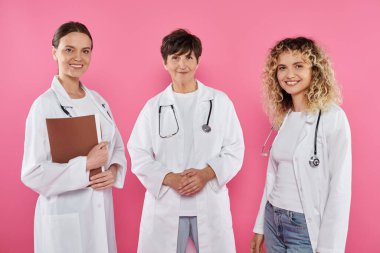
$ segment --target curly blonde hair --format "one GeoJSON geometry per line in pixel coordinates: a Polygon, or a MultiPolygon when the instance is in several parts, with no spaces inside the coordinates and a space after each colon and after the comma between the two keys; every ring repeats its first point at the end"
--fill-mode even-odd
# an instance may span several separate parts
{"type": "Polygon", "coordinates": [[[306,63],[312,64],[312,73],[311,84],[308,88],[305,95],[307,100],[307,112],[313,112],[319,109],[323,111],[327,109],[332,103],[340,104],[342,99],[340,89],[336,82],[331,64],[329,59],[322,49],[312,40],[304,37],[287,38],[280,41],[271,49],[266,62],[263,77],[263,92],[264,108],[272,124],[275,128],[279,128],[286,114],[293,106],[292,97],[282,89],[277,78],[278,58],[282,53],[287,52],[299,53],[306,63]]]}

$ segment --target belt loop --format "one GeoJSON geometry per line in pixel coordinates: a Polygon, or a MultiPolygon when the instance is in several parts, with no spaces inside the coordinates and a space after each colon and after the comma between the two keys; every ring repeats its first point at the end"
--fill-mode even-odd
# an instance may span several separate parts
{"type": "Polygon", "coordinates": [[[291,220],[293,217],[293,212],[288,210],[287,213],[288,211],[288,216],[291,220]]]}

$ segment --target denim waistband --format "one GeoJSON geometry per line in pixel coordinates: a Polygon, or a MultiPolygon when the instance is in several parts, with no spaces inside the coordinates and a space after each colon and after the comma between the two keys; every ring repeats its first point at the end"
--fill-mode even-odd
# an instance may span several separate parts
{"type": "Polygon", "coordinates": [[[304,213],[301,213],[297,212],[284,209],[274,206],[268,201],[267,200],[267,205],[271,208],[272,208],[275,213],[283,213],[289,215],[287,216],[292,216],[292,214],[297,214],[304,215],[304,213]]]}

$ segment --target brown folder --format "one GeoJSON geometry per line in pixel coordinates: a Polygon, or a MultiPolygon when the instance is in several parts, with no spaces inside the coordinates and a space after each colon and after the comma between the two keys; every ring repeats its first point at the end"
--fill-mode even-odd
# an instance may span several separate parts
{"type": "MultiPolygon", "coordinates": [[[[88,116],[62,118],[46,119],[46,121],[49,139],[52,158],[52,161],[58,163],[67,163],[69,160],[79,156],[86,156],[92,148],[100,142],[100,128],[98,118],[94,115],[90,115],[88,116]]],[[[90,177],[101,172],[101,168],[90,170],[90,177]]]]}

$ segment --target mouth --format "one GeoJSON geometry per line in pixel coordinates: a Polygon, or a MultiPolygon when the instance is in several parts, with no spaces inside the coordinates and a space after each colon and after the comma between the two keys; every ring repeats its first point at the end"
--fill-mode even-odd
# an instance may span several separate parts
{"type": "Polygon", "coordinates": [[[70,67],[74,68],[79,69],[83,67],[83,64],[70,64],[70,67]]]}
{"type": "Polygon", "coordinates": [[[294,86],[301,81],[285,81],[285,84],[289,86],[294,86]]]}

